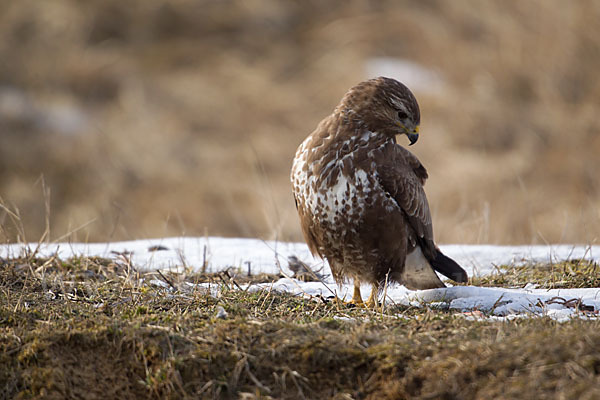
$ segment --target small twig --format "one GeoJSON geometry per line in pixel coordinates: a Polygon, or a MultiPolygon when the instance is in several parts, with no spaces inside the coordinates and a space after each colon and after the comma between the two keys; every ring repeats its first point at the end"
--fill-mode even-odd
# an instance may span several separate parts
{"type": "Polygon", "coordinates": [[[303,399],[307,399],[306,398],[300,384],[296,378],[298,377],[301,381],[307,381],[307,379],[294,370],[292,370],[288,367],[285,367],[285,371],[284,374],[286,373],[290,376],[298,391],[299,398],[303,399]]]}
{"type": "Polygon", "coordinates": [[[224,270],[223,272],[222,270],[222,274],[226,275],[229,279],[239,290],[243,290],[240,285],[236,282],[232,276],[230,275],[228,270],[224,270]]]}
{"type": "Polygon", "coordinates": [[[271,389],[262,384],[250,370],[248,362],[246,361],[245,367],[246,371],[247,374],[256,386],[267,393],[271,393],[271,389]]]}
{"type": "Polygon", "coordinates": [[[389,280],[389,270],[386,274],[386,277],[384,286],[384,290],[381,308],[381,313],[383,314],[385,310],[385,303],[387,295],[387,291],[389,280]]]}
{"type": "Polygon", "coordinates": [[[203,255],[202,268],[202,272],[203,274],[206,273],[207,264],[206,260],[207,250],[207,245],[205,244],[203,248],[203,255]]]}
{"type": "Polygon", "coordinates": [[[503,298],[505,294],[506,293],[502,293],[500,297],[496,300],[492,307],[490,311],[490,314],[493,314],[495,309],[497,308],[503,298]]]}
{"type": "Polygon", "coordinates": [[[73,234],[78,231],[83,229],[89,225],[95,222],[96,222],[97,218],[94,218],[89,221],[72,230],[52,241],[51,243],[57,243],[61,241],[67,237],[73,234]]]}
{"type": "Polygon", "coordinates": [[[176,290],[176,288],[174,284],[159,270],[157,270],[157,272],[163,279],[166,282],[175,290],[176,290]]]}
{"type": "Polygon", "coordinates": [[[546,301],[546,304],[559,304],[565,307],[569,308],[573,308],[579,311],[595,311],[595,307],[589,305],[583,304],[582,299],[575,298],[568,300],[562,297],[556,296],[546,301]]]}

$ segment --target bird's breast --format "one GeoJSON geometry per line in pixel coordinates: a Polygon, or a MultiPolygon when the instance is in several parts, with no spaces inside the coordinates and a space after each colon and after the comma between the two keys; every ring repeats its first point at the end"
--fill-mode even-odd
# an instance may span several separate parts
{"type": "Polygon", "coordinates": [[[307,165],[298,165],[293,176],[294,192],[305,214],[311,218],[317,225],[329,228],[337,233],[342,234],[349,230],[357,230],[365,220],[367,215],[372,214],[376,208],[383,214],[396,208],[396,204],[383,189],[374,170],[348,168],[348,157],[332,160],[315,171],[307,165]]]}
{"type": "Polygon", "coordinates": [[[328,141],[324,140],[315,140],[310,135],[298,148],[293,164],[291,177],[295,199],[302,215],[312,221],[310,225],[321,230],[328,236],[337,236],[356,233],[366,225],[376,223],[378,218],[385,219],[386,215],[399,212],[397,204],[382,186],[378,177],[376,152],[384,143],[375,142],[375,133],[366,131],[352,139],[328,141]]]}

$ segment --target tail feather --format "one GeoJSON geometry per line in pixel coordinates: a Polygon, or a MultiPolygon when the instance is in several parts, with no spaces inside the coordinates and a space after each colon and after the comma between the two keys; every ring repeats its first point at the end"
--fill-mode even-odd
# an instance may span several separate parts
{"type": "Polygon", "coordinates": [[[432,267],[435,271],[439,272],[448,278],[453,280],[459,283],[468,283],[468,276],[465,270],[458,264],[453,260],[445,255],[438,249],[436,249],[436,254],[434,260],[430,262],[432,267]]]}

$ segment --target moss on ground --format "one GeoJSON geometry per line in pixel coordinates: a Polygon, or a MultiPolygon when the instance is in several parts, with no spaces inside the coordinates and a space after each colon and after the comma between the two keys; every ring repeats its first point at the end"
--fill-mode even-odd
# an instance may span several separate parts
{"type": "MultiPolygon", "coordinates": [[[[592,398],[600,396],[600,322],[575,320],[561,324],[542,317],[508,322],[470,321],[460,314],[437,309],[392,307],[382,314],[318,299],[313,300],[267,291],[247,291],[236,289],[231,274],[178,274],[138,273],[128,264],[95,258],[84,258],[61,261],[33,259],[0,260],[0,389],[5,397],[104,398],[419,398],[592,398]],[[220,290],[216,294],[188,283],[209,281],[220,290]]],[[[580,287],[581,279],[575,277],[571,287],[580,287]]],[[[512,285],[519,279],[507,278],[506,283],[512,285]]],[[[265,281],[276,277],[262,276],[265,281]]]]}

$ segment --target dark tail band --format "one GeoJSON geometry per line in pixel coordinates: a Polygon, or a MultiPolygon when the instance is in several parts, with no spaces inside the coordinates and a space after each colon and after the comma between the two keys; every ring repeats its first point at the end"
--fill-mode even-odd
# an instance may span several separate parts
{"type": "Polygon", "coordinates": [[[468,276],[465,270],[458,265],[455,261],[441,253],[437,248],[435,258],[431,263],[432,267],[438,272],[451,279],[459,283],[468,283],[468,276]]]}

